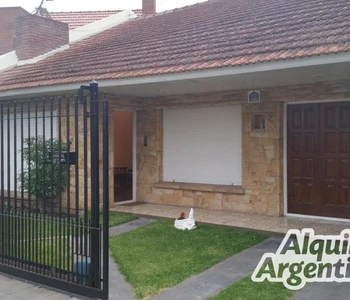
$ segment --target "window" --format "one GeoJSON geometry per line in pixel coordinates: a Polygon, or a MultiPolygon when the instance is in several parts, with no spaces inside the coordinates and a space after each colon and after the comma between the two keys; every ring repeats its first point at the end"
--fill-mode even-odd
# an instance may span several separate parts
{"type": "Polygon", "coordinates": [[[242,185],[242,114],[240,105],[231,105],[233,106],[200,108],[188,109],[164,109],[163,152],[163,181],[228,185],[242,185]]]}

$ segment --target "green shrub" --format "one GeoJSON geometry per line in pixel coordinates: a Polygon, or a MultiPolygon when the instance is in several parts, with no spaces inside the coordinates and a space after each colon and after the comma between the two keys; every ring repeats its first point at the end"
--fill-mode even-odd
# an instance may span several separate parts
{"type": "Polygon", "coordinates": [[[46,201],[50,199],[55,199],[65,188],[67,184],[67,169],[66,165],[60,165],[60,163],[52,158],[52,153],[67,150],[67,145],[57,139],[48,139],[44,140],[43,136],[38,136],[37,138],[33,137],[25,139],[22,151],[24,160],[23,172],[19,176],[20,187],[23,187],[24,192],[40,201],[46,201]]]}

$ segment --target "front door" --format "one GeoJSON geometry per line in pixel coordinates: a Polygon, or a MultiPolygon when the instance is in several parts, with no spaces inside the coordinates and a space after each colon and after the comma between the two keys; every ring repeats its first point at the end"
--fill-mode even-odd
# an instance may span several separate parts
{"type": "Polygon", "coordinates": [[[304,104],[292,105],[287,106],[287,146],[288,212],[291,213],[342,218],[350,218],[350,102],[333,102],[329,103],[304,104]]]}
{"type": "Polygon", "coordinates": [[[133,144],[134,122],[134,111],[126,111],[118,110],[113,113],[114,133],[114,202],[120,203],[120,202],[133,200],[133,172],[135,172],[133,164],[134,163],[133,156],[133,144]]]}

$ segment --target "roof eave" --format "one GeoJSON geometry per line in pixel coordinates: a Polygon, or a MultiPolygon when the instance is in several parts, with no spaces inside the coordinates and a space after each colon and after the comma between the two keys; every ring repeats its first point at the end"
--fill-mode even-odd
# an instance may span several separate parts
{"type": "MultiPolygon", "coordinates": [[[[343,53],[323,55],[296,59],[266,62],[254,64],[238,66],[217,68],[202,70],[166,74],[114,79],[99,80],[99,84],[100,88],[136,85],[153,83],[173,82],[183,80],[191,80],[224,76],[248,74],[252,73],[265,72],[279,70],[286,70],[296,68],[308,67],[331,64],[350,62],[350,52],[343,52],[343,53]]],[[[50,85],[41,87],[17,89],[4,91],[0,91],[0,98],[11,97],[17,97],[51,93],[54,94],[62,92],[76,91],[78,87],[94,79],[93,76],[85,81],[68,84],[50,85]]]]}

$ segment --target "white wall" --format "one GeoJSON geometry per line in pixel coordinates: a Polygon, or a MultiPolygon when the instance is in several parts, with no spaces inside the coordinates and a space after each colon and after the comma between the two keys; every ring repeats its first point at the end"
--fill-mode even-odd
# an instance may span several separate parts
{"type": "MultiPolygon", "coordinates": [[[[29,137],[35,137],[36,133],[36,122],[33,112],[28,119],[28,113],[23,113],[23,132],[21,129],[21,117],[19,112],[17,112],[15,121],[13,114],[10,114],[9,123],[9,132],[8,129],[8,117],[4,113],[3,120],[3,149],[4,165],[2,167],[4,171],[4,190],[8,190],[8,182],[10,182],[10,191],[15,191],[15,178],[21,173],[22,167],[21,145],[22,139],[22,132],[23,134],[23,140],[29,137]],[[8,161],[8,152],[10,154],[10,158],[8,161]],[[16,170],[15,167],[15,159],[17,163],[16,170]],[[10,167],[10,172],[8,175],[8,167],[10,167]],[[16,136],[15,133],[15,124],[16,126],[16,136]],[[8,143],[8,138],[9,136],[10,143],[8,143]],[[15,148],[15,140],[17,144],[15,148]]],[[[51,123],[50,112],[45,113],[45,127],[44,124],[44,118],[39,114],[37,121],[37,132],[40,137],[45,131],[45,139],[51,139],[51,123]]],[[[57,118],[53,117],[53,138],[57,138],[57,118]]],[[[1,138],[0,140],[0,164],[1,162],[1,138]]],[[[19,182],[17,181],[17,190],[21,190],[18,187],[19,182]]],[[[1,172],[0,174],[0,187],[1,185],[1,172]]],[[[54,112],[54,117],[58,112],[54,112]]],[[[22,168],[26,168],[25,164],[22,168]]],[[[0,129],[1,131],[1,124],[0,129]]]]}

